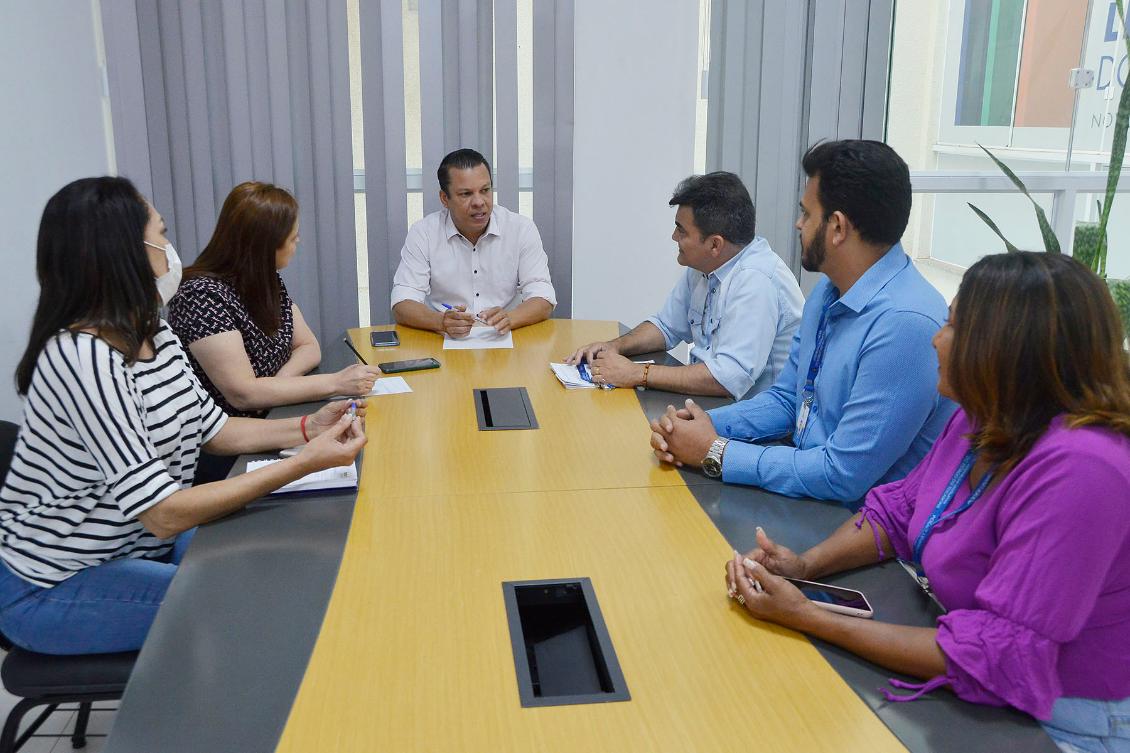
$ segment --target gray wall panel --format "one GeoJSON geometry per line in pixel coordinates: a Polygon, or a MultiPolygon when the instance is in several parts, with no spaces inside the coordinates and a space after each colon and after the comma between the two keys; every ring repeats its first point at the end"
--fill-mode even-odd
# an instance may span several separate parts
{"type": "Polygon", "coordinates": [[[799,161],[806,147],[822,139],[882,137],[893,0],[767,0],[755,3],[714,0],[712,4],[711,54],[708,111],[707,168],[738,171],[753,195],[758,217],[758,230],[800,277],[803,288],[809,289],[817,276],[801,272],[799,244],[793,227],[805,179],[799,161]]]}

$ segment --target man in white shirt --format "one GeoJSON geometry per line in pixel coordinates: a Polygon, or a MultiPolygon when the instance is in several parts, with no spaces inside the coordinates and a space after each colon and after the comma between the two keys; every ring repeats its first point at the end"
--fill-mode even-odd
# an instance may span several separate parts
{"type": "Polygon", "coordinates": [[[677,207],[672,238],[678,245],[678,263],[687,267],[660,312],[614,341],[585,344],[567,359],[568,363],[588,362],[594,383],[624,387],[648,387],[687,394],[725,396],[740,400],[770,387],[785,364],[805,303],[794,275],[763,238],[755,235],[755,209],[741,178],[726,171],[688,177],[678,185],[668,205],[677,207]],[[681,342],[691,342],[689,365],[676,367],[635,363],[625,356],[673,348],[681,342]]]}
{"type": "Polygon", "coordinates": [[[536,227],[530,219],[493,204],[493,189],[489,164],[479,152],[463,148],[445,156],[439,167],[440,199],[445,209],[428,215],[410,227],[394,279],[391,297],[392,310],[397,323],[456,337],[466,336],[477,321],[491,326],[501,333],[546,320],[557,303],[548,268],[548,260],[536,227]]]}

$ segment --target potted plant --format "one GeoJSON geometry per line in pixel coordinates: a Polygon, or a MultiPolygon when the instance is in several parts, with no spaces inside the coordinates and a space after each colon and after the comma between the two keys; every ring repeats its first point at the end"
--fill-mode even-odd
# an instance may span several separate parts
{"type": "MultiPolygon", "coordinates": [[[[1130,280],[1114,280],[1107,278],[1106,267],[1108,248],[1107,227],[1121,172],[1126,148],[1128,126],[1130,122],[1130,83],[1122,89],[1114,123],[1108,178],[1104,198],[1098,204],[1099,222],[1081,222],[1075,226],[1073,241],[1073,255],[1106,280],[1122,319],[1124,335],[1130,340],[1130,280]]],[[[979,145],[1020,191],[1032,201],[1047,253],[1060,253],[1060,246],[1044,211],[1031,196],[1023,181],[999,159],[983,146],[979,145]]],[[[1015,252],[1018,248],[1008,240],[993,220],[984,212],[970,202],[969,207],[1001,238],[1009,252],[1015,252]]],[[[1124,30],[1126,26],[1123,0],[1116,0],[1117,10],[1124,30]]],[[[1130,39],[1124,31],[1123,38],[1130,56],[1130,39]]]]}

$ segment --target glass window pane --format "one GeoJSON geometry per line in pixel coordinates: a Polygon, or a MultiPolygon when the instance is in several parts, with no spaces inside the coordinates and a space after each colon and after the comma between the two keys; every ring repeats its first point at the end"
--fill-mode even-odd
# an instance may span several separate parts
{"type": "MultiPolygon", "coordinates": [[[[986,213],[998,226],[1007,238],[1021,250],[1043,251],[1044,245],[1032,203],[1021,194],[914,194],[911,222],[904,237],[904,244],[910,256],[927,257],[965,269],[982,256],[1006,251],[1004,244],[968,206],[971,202],[986,213]]],[[[1045,211],[1051,213],[1052,194],[1032,194],[1045,211]]]]}
{"type": "MultiPolygon", "coordinates": [[[[1078,102],[1073,142],[1073,169],[1104,169],[1109,160],[1113,133],[1114,117],[1122,91],[1130,82],[1130,60],[1127,55],[1126,28],[1119,26],[1115,0],[1091,0],[1092,9],[1088,24],[1082,67],[1093,71],[1095,79],[1092,86],[1078,90],[1078,102]]],[[[1125,2],[1123,8],[1130,9],[1125,2]]]]}
{"type": "MultiPolygon", "coordinates": [[[[887,140],[907,161],[912,170],[997,170],[977,145],[987,146],[1015,170],[1063,170],[1066,164],[1075,98],[1067,83],[1069,71],[1079,65],[1087,22],[1087,3],[1054,0],[954,0],[948,4],[926,0],[907,0],[896,3],[889,85],[887,140]]],[[[1094,5],[1105,5],[1106,0],[1094,0],[1094,5]]]]}
{"type": "Polygon", "coordinates": [[[1015,84],[1020,51],[1020,35],[1024,0],[970,0],[965,7],[961,44],[961,61],[956,102],[956,124],[970,126],[1011,125],[1015,84]]]}
{"type": "MultiPolygon", "coordinates": [[[[533,38],[532,0],[517,0],[517,37],[518,91],[517,95],[518,111],[518,154],[519,172],[532,172],[534,167],[533,158],[533,38]]],[[[528,213],[523,207],[520,195],[518,212],[532,218],[532,208],[528,213]]]]}

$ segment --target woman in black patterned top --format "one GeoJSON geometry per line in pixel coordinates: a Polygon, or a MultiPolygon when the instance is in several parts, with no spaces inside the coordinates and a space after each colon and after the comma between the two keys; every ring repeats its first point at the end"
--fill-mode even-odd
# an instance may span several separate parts
{"type": "Polygon", "coordinates": [[[380,372],[375,366],[353,365],[333,374],[306,375],[320,363],[320,345],[286,290],[278,271],[286,267],[296,252],[299,231],[297,202],[289,192],[272,184],[248,181],[235,187],[224,202],[212,238],[194,264],[184,270],[184,282],[169,304],[168,321],[187,348],[198,377],[215,400],[231,416],[263,415],[271,407],[323,399],[335,395],[367,395],[380,372]]]}

